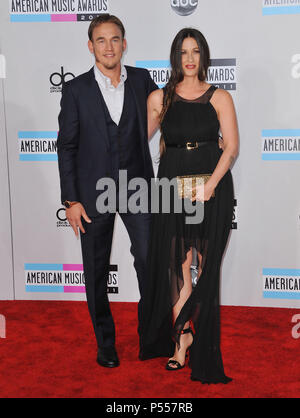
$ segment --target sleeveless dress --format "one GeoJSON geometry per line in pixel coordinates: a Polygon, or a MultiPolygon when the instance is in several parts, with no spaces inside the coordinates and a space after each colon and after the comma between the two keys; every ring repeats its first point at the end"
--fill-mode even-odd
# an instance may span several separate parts
{"type": "MultiPolygon", "coordinates": [[[[189,365],[191,369],[191,379],[207,383],[228,383],[231,379],[225,375],[220,348],[219,289],[220,266],[231,228],[234,203],[233,186],[231,173],[229,169],[215,189],[215,196],[205,203],[197,202],[204,210],[204,220],[196,224],[186,224],[186,212],[177,213],[174,209],[174,199],[171,199],[170,213],[164,213],[161,209],[153,215],[148,260],[148,269],[149,275],[142,305],[142,319],[139,326],[140,342],[140,359],[144,360],[156,357],[173,357],[176,342],[180,345],[180,334],[186,322],[191,320],[194,330],[194,337],[190,352],[189,365]],[[184,283],[182,269],[187,253],[191,248],[201,254],[200,277],[193,284],[193,291],[181,310],[174,325],[172,310],[178,299],[184,283]]],[[[215,110],[210,101],[216,87],[212,85],[202,96],[194,100],[186,100],[175,94],[173,102],[166,112],[161,128],[167,149],[161,157],[157,176],[159,180],[166,178],[170,180],[182,175],[201,174],[208,174],[213,172],[222,153],[218,143],[220,125],[215,110]],[[201,141],[203,145],[195,149],[180,148],[175,145],[201,141]]]]}

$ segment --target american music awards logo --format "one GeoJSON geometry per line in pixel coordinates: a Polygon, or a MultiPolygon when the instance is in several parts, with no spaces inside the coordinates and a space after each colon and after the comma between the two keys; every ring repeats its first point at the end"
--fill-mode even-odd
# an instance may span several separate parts
{"type": "Polygon", "coordinates": [[[267,161],[292,160],[300,160],[300,129],[269,129],[267,130],[262,130],[262,160],[267,161]]]}
{"type": "MultiPolygon", "coordinates": [[[[234,58],[224,59],[211,59],[211,64],[208,69],[207,82],[225,90],[236,90],[237,81],[236,72],[236,59],[234,58]]],[[[142,61],[136,61],[136,67],[141,68],[147,68],[153,80],[158,86],[159,88],[163,88],[167,83],[170,77],[171,71],[170,62],[167,60],[146,60],[142,61]]]]}
{"type": "Polygon", "coordinates": [[[50,93],[61,93],[64,83],[76,77],[75,76],[72,72],[65,72],[64,68],[62,65],[60,68],[60,72],[55,72],[50,75],[49,80],[51,85],[50,88],[50,93]]]}
{"type": "Polygon", "coordinates": [[[9,0],[9,4],[10,18],[11,22],[67,22],[90,21],[96,16],[102,13],[109,13],[109,0],[25,0],[9,0]]]}
{"type": "Polygon", "coordinates": [[[57,131],[18,131],[19,151],[19,161],[57,161],[57,131]]]}
{"type": "MultiPolygon", "coordinates": [[[[85,293],[85,280],[82,264],[69,264],[25,263],[24,267],[25,283],[25,291],[31,293],[85,293]]],[[[107,293],[112,294],[118,294],[119,290],[118,265],[110,265],[109,274],[107,282],[107,293]]]]}
{"type": "Polygon", "coordinates": [[[226,58],[224,59],[211,59],[211,63],[208,69],[207,82],[225,90],[236,90],[236,82],[237,84],[236,75],[236,58],[226,58]]]}
{"type": "Polygon", "coordinates": [[[300,14],[300,4],[299,0],[262,0],[262,12],[263,16],[278,15],[300,14]]]}
{"type": "Polygon", "coordinates": [[[300,269],[293,269],[271,268],[263,268],[262,274],[263,278],[263,298],[276,299],[294,299],[300,300],[300,269]]]}

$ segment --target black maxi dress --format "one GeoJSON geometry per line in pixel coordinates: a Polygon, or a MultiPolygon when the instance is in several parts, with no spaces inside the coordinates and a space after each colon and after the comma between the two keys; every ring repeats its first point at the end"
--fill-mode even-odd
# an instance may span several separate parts
{"type": "MultiPolygon", "coordinates": [[[[231,228],[234,201],[232,177],[229,169],[215,189],[215,196],[205,203],[197,202],[197,205],[204,205],[204,220],[197,224],[186,224],[186,212],[178,213],[174,210],[175,206],[171,204],[170,213],[165,213],[161,210],[153,215],[149,250],[148,265],[149,276],[142,306],[142,319],[139,326],[140,342],[140,359],[144,360],[156,357],[170,357],[174,354],[175,342],[180,343],[179,336],[186,322],[191,320],[194,330],[194,339],[190,351],[189,365],[191,369],[191,379],[207,383],[226,383],[232,380],[225,375],[220,348],[219,280],[221,262],[231,228]],[[194,287],[191,295],[181,310],[175,324],[173,322],[172,309],[178,300],[184,283],[182,269],[187,252],[192,248],[202,255],[200,268],[202,272],[194,287]]],[[[157,179],[166,178],[170,180],[182,175],[205,174],[213,172],[222,153],[218,143],[220,125],[215,110],[210,101],[216,87],[212,85],[202,96],[194,100],[187,100],[175,94],[173,102],[167,111],[162,124],[162,132],[166,145],[166,152],[161,156],[157,179]],[[173,145],[203,141],[203,145],[195,149],[178,148],[173,145]]]]}

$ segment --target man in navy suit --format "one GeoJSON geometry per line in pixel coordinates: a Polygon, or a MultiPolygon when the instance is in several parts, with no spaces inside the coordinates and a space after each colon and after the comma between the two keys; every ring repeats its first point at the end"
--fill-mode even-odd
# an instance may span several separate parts
{"type": "MultiPolygon", "coordinates": [[[[107,294],[107,286],[115,213],[98,213],[96,203],[99,192],[95,189],[98,179],[109,178],[115,181],[116,190],[119,191],[119,170],[126,170],[128,180],[135,178],[143,178],[149,183],[154,176],[147,135],[147,97],[157,87],[147,70],[124,66],[121,61],[126,45],[124,25],[117,17],[105,13],[94,19],[90,24],[88,46],[90,51],[95,57],[95,66],[89,71],[66,83],[63,88],[59,118],[59,132],[57,144],[61,191],[61,201],[66,207],[66,215],[76,235],[80,232],[88,307],[94,327],[98,349],[97,362],[104,367],[115,367],[120,364],[115,347],[115,328],[107,294]]],[[[129,234],[141,299],[139,303],[139,317],[145,284],[146,272],[146,262],[150,222],[150,213],[123,213],[119,212],[129,234]]],[[[117,197],[116,212],[120,203],[117,197]]]]}

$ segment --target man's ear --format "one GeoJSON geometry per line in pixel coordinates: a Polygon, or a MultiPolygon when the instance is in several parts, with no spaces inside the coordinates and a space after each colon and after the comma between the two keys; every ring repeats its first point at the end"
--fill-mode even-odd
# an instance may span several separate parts
{"type": "Polygon", "coordinates": [[[91,40],[89,40],[88,43],[88,48],[91,54],[94,54],[94,49],[93,44],[91,40]]]}
{"type": "Polygon", "coordinates": [[[125,38],[123,40],[123,52],[126,50],[127,46],[127,42],[125,38]]]}

